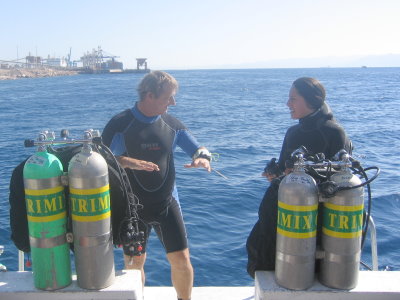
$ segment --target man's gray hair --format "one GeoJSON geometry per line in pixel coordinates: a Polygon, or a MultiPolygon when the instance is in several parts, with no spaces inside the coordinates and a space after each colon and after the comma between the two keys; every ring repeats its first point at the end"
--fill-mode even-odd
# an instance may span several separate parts
{"type": "Polygon", "coordinates": [[[154,93],[155,97],[159,97],[165,90],[167,88],[171,88],[177,90],[178,88],[178,83],[176,79],[168,73],[161,71],[152,71],[143,78],[140,83],[137,89],[139,95],[140,101],[144,100],[148,92],[154,93]]]}

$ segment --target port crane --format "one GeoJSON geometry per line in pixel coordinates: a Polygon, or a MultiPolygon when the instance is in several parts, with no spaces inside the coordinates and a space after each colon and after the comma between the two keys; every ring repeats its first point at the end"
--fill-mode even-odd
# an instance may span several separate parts
{"type": "Polygon", "coordinates": [[[102,69],[105,62],[104,58],[105,59],[111,59],[111,63],[115,63],[115,58],[119,58],[119,56],[111,55],[113,54],[108,54],[103,51],[99,45],[97,49],[93,49],[92,52],[88,52],[81,57],[81,61],[83,66],[83,68],[95,70],[102,69]]]}

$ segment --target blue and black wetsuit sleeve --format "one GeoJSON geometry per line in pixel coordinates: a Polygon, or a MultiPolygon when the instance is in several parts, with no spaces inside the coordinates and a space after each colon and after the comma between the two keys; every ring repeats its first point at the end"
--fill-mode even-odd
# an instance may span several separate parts
{"type": "Polygon", "coordinates": [[[200,145],[194,136],[186,129],[177,130],[176,143],[188,156],[192,157],[200,146],[200,145]]]}
{"type": "MultiPolygon", "coordinates": [[[[118,136],[120,136],[132,121],[133,117],[130,110],[129,109],[113,117],[107,124],[104,129],[102,133],[102,140],[103,142],[106,146],[111,148],[112,144],[114,143],[118,136]]],[[[124,141],[119,141],[119,143],[120,143],[124,141]]],[[[113,153],[119,155],[121,154],[113,153]]]]}
{"type": "Polygon", "coordinates": [[[190,132],[182,122],[172,116],[168,114],[164,114],[163,117],[164,121],[175,130],[176,135],[173,144],[173,148],[174,150],[178,145],[188,156],[192,157],[200,146],[200,145],[194,136],[190,132]]]}

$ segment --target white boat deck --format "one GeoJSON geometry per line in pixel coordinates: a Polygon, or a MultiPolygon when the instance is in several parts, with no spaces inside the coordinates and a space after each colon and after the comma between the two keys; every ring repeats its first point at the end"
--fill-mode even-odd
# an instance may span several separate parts
{"type": "Polygon", "coordinates": [[[7,272],[0,273],[0,299],[21,300],[51,300],[58,299],[62,300],[105,299],[109,300],[114,299],[126,299],[135,300],[143,298],[140,272],[136,270],[124,270],[116,272],[116,281],[110,286],[100,290],[88,290],[78,287],[76,279],[76,275],[72,276],[72,284],[64,288],[53,291],[47,291],[36,289],[33,282],[33,274],[29,271],[7,272]]]}
{"type": "MultiPolygon", "coordinates": [[[[288,290],[279,286],[275,282],[273,272],[259,271],[256,274],[255,286],[239,287],[193,287],[192,300],[310,300],[319,299],[362,300],[400,300],[400,271],[381,272],[375,271],[364,271],[360,272],[359,284],[356,288],[348,291],[327,288],[316,281],[312,287],[304,291],[296,291],[288,290]]],[[[56,299],[64,300],[105,299],[110,300],[114,299],[123,300],[176,300],[176,294],[173,287],[145,287],[143,291],[140,276],[140,272],[135,270],[123,270],[117,272],[116,281],[112,286],[101,290],[86,290],[78,287],[74,275],[72,284],[65,288],[54,291],[44,291],[36,289],[33,285],[33,277],[31,272],[0,272],[0,300],[45,300],[56,299]]]]}
{"type": "MultiPolygon", "coordinates": [[[[194,287],[192,293],[191,300],[251,300],[255,299],[254,294],[255,288],[250,286],[246,287],[225,287],[194,287]]],[[[144,300],[177,300],[176,293],[173,287],[144,287],[144,300]]]]}
{"type": "Polygon", "coordinates": [[[262,271],[257,271],[255,283],[255,300],[285,300],[289,299],[302,300],[353,300],[400,300],[400,271],[360,271],[358,283],[354,289],[348,290],[342,290],[329,288],[321,284],[316,279],[312,287],[304,291],[298,291],[290,290],[280,287],[275,281],[274,276],[274,272],[262,271]]]}
{"type": "MultiPolygon", "coordinates": [[[[61,300],[105,299],[109,300],[116,299],[121,300],[125,299],[134,300],[142,300],[144,295],[144,300],[177,300],[176,293],[174,287],[145,287],[143,292],[140,274],[140,272],[135,270],[123,270],[116,272],[116,278],[115,283],[111,286],[101,290],[86,290],[78,287],[76,281],[76,276],[73,276],[73,280],[71,285],[65,288],[54,291],[47,291],[39,290],[34,287],[32,273],[27,271],[17,272],[4,272],[0,273],[0,300],[55,300],[53,299],[61,300]]],[[[227,299],[238,300],[249,300],[254,299],[254,287],[193,287],[192,299],[223,300],[227,299]]]]}

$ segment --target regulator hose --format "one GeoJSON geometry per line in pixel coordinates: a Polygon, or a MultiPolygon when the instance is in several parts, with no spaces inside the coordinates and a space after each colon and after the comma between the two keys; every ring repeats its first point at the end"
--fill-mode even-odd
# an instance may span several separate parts
{"type": "Polygon", "coordinates": [[[363,248],[365,243],[366,235],[368,230],[369,218],[371,214],[372,200],[372,195],[370,186],[370,182],[372,182],[379,175],[380,169],[377,167],[369,167],[365,169],[363,169],[360,165],[359,170],[366,180],[365,184],[367,185],[368,201],[368,207],[364,220],[363,230],[361,244],[361,251],[363,248]],[[366,171],[373,169],[376,169],[376,172],[374,176],[370,179],[369,180],[366,171]]]}
{"type": "Polygon", "coordinates": [[[344,190],[348,190],[358,188],[367,185],[369,186],[370,183],[377,178],[380,172],[380,170],[378,167],[372,166],[374,167],[369,167],[365,169],[364,169],[360,166],[358,169],[365,179],[367,179],[366,181],[358,185],[349,187],[338,187],[338,191],[344,190]],[[365,172],[366,171],[374,169],[377,171],[376,172],[373,177],[372,176],[369,180],[365,172]]]}
{"type": "MultiPolygon", "coordinates": [[[[380,168],[375,166],[369,167],[364,169],[358,161],[351,159],[352,165],[353,166],[349,168],[353,171],[353,174],[357,175],[366,180],[360,184],[353,186],[348,186],[340,187],[334,182],[330,180],[332,173],[332,166],[331,162],[326,160],[322,157],[317,156],[315,157],[309,157],[307,158],[315,163],[320,163],[324,162],[327,163],[323,174],[316,169],[310,165],[306,165],[307,173],[316,179],[321,180],[318,186],[320,193],[326,197],[333,197],[337,192],[347,190],[355,189],[366,186],[367,190],[368,200],[368,206],[366,211],[364,207],[364,212],[362,230],[361,245],[360,250],[362,251],[365,243],[366,237],[368,231],[369,219],[371,214],[372,202],[372,195],[371,190],[370,183],[376,179],[380,173],[380,168]],[[375,174],[370,178],[368,178],[367,171],[371,170],[375,170],[375,174]]],[[[371,270],[372,269],[368,265],[361,261],[360,262],[362,265],[371,270]]]]}
{"type": "MultiPolygon", "coordinates": [[[[121,180],[123,191],[125,197],[128,201],[128,213],[126,217],[121,221],[119,227],[119,231],[120,239],[127,248],[130,256],[136,255],[141,255],[141,251],[143,250],[142,244],[144,240],[144,233],[139,231],[139,225],[138,227],[139,217],[137,211],[143,207],[139,202],[139,200],[133,192],[132,188],[130,184],[124,180],[121,180]]],[[[112,159],[114,163],[117,167],[117,171],[121,179],[127,176],[125,171],[124,171],[112,152],[107,146],[102,143],[101,137],[93,138],[93,142],[99,152],[106,152],[112,159]]]]}

